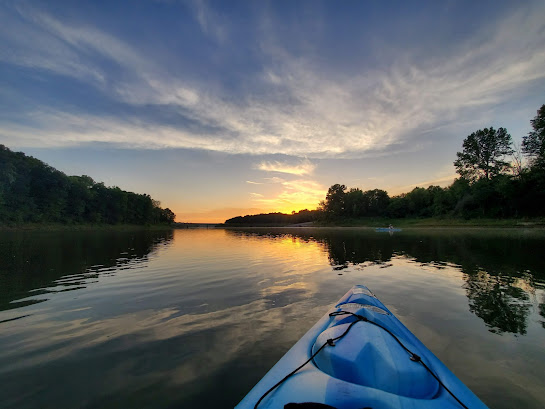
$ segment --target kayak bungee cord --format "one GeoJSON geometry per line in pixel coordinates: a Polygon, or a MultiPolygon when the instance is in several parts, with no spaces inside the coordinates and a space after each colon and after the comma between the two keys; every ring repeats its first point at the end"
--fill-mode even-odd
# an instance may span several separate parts
{"type": "MultiPolygon", "coordinates": [[[[336,341],[344,337],[349,331],[359,320],[351,322],[350,324],[344,333],[337,337],[328,339],[309,359],[297,368],[287,375],[281,380],[272,387],[266,392],[262,396],[257,402],[253,408],[256,409],[263,399],[272,391],[280,385],[306,365],[327,345],[333,346],[335,345],[334,341],[336,341]]],[[[370,408],[363,408],[366,409],[372,409],[370,408]]]]}
{"type": "Polygon", "coordinates": [[[421,363],[424,367],[437,381],[464,409],[469,409],[464,403],[460,401],[429,367],[422,361],[421,357],[414,353],[405,346],[397,336],[388,329],[380,324],[370,320],[363,316],[347,311],[342,310],[340,311],[331,313],[330,316],[351,315],[357,318],[355,322],[362,321],[367,322],[376,326],[384,330],[392,336],[399,344],[402,348],[408,352],[412,361],[421,363]]]}
{"type": "MultiPolygon", "coordinates": [[[[384,330],[391,335],[410,356],[410,360],[412,361],[421,363],[426,370],[436,379],[440,386],[444,388],[464,409],[469,409],[464,403],[460,401],[429,367],[422,361],[421,357],[414,353],[405,346],[397,336],[385,327],[363,316],[353,313],[353,312],[341,310],[329,314],[330,317],[334,317],[338,316],[347,315],[353,316],[357,319],[351,322],[345,331],[341,335],[327,340],[309,359],[283,378],[262,395],[253,408],[257,409],[262,400],[271,392],[296,373],[316,357],[327,345],[331,346],[335,346],[335,342],[343,338],[358,321],[367,322],[376,326],[384,330]]],[[[373,409],[371,408],[362,408],[365,409],[373,409]]]]}

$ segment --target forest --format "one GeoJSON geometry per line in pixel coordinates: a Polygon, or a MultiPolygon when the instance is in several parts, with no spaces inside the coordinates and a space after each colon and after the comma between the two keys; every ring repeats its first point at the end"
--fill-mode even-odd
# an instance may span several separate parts
{"type": "Polygon", "coordinates": [[[273,213],[239,216],[226,220],[225,224],[231,225],[272,226],[295,224],[310,222],[318,219],[320,215],[319,210],[309,210],[305,209],[298,212],[292,212],[292,214],[286,214],[277,212],[273,213]]]}
{"type": "Polygon", "coordinates": [[[275,213],[238,217],[227,220],[226,224],[248,225],[289,224],[313,221],[334,222],[349,219],[378,218],[400,219],[409,218],[453,218],[466,219],[485,218],[495,219],[518,218],[536,218],[545,216],[545,104],[537,112],[536,117],[530,121],[533,130],[527,135],[523,136],[520,148],[513,145],[512,138],[505,128],[486,128],[478,130],[465,138],[461,152],[457,152],[454,166],[459,176],[452,185],[443,188],[439,186],[417,187],[409,192],[390,197],[386,191],[379,189],[363,191],[358,188],[349,188],[342,184],[335,184],[330,187],[325,198],[314,211],[304,211],[290,215],[275,213]]]}
{"type": "Polygon", "coordinates": [[[30,223],[44,224],[49,223],[74,224],[133,224],[137,225],[170,224],[174,222],[175,214],[168,208],[162,209],[159,202],[154,200],[148,194],[138,194],[125,191],[117,187],[107,187],[102,183],[95,182],[90,176],[68,176],[39,160],[19,152],[14,152],[0,144],[0,227],[30,223]]]}

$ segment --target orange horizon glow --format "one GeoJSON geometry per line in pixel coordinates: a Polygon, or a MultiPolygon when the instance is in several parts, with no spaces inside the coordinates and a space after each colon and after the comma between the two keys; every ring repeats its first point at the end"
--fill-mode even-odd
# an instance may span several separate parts
{"type": "Polygon", "coordinates": [[[276,208],[266,207],[262,208],[257,207],[253,208],[225,209],[213,209],[205,211],[183,211],[180,209],[179,211],[173,210],[176,215],[176,222],[183,223],[223,223],[227,220],[234,217],[258,214],[279,213],[289,214],[303,210],[314,210],[318,208],[318,204],[315,203],[311,205],[303,204],[286,205],[282,204],[276,208]]]}

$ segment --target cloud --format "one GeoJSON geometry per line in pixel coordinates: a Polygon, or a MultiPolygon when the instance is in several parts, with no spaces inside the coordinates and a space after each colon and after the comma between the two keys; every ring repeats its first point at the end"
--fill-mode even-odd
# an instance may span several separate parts
{"type": "Polygon", "coordinates": [[[206,2],[202,0],[192,0],[187,3],[192,10],[198,22],[203,33],[221,43],[225,42],[228,36],[228,30],[220,17],[214,10],[207,6],[206,2]]]}
{"type": "Polygon", "coordinates": [[[106,86],[107,79],[112,74],[99,61],[104,59],[114,63],[126,73],[131,81],[146,81],[146,77],[157,68],[147,58],[127,43],[91,25],[62,22],[46,13],[21,3],[14,10],[16,18],[1,13],[0,37],[6,40],[6,48],[0,54],[0,60],[32,68],[39,68],[58,74],[77,78],[84,81],[91,81],[93,85],[102,87],[106,86]]]}
{"type": "Polygon", "coordinates": [[[274,172],[290,174],[299,176],[312,174],[316,167],[316,165],[311,162],[307,159],[305,159],[294,165],[285,162],[275,161],[270,162],[266,161],[262,162],[257,165],[257,169],[270,172],[274,172]]]}
{"type": "Polygon", "coordinates": [[[459,175],[455,174],[451,174],[451,175],[431,180],[422,181],[420,182],[391,189],[393,191],[388,193],[392,194],[396,194],[407,193],[413,189],[417,187],[421,187],[426,188],[430,186],[437,186],[446,187],[452,184],[459,175]]]}
{"type": "Polygon", "coordinates": [[[277,177],[273,177],[269,178],[264,178],[267,182],[273,184],[284,183],[285,181],[285,179],[277,177]]]}
{"type": "MultiPolygon", "coordinates": [[[[446,122],[457,121],[459,117],[476,118],[518,92],[545,80],[545,32],[542,20],[542,5],[536,5],[532,13],[521,10],[500,21],[494,21],[445,55],[417,59],[409,52],[399,51],[385,69],[368,70],[362,60],[360,73],[334,69],[310,54],[295,56],[263,34],[260,67],[246,74],[251,88],[224,89],[199,76],[191,81],[185,76],[166,71],[143,50],[89,23],[85,25],[60,20],[31,8],[19,7],[17,20],[4,13],[1,17],[0,38],[6,45],[0,52],[0,60],[11,64],[50,71],[60,75],[72,77],[98,88],[108,97],[128,107],[168,107],[193,125],[169,125],[123,112],[114,112],[97,115],[52,107],[41,107],[25,113],[25,120],[6,119],[0,125],[0,136],[19,147],[62,146],[103,142],[118,146],[149,149],[182,148],[249,154],[282,154],[310,158],[361,157],[383,151],[405,151],[407,147],[416,146],[418,136],[430,129],[439,129],[446,122]],[[116,65],[122,74],[114,74],[102,60],[116,65]]],[[[225,37],[225,29],[215,27],[216,15],[199,0],[192,6],[202,31],[219,39],[225,37]]],[[[296,175],[310,175],[314,169],[312,163],[293,165],[277,162],[262,162],[259,169],[296,175]]]]}
{"type": "Polygon", "coordinates": [[[396,195],[409,192],[415,188],[418,187],[428,188],[430,186],[438,186],[445,187],[450,186],[459,175],[453,172],[453,165],[448,164],[439,169],[432,174],[428,175],[428,178],[423,181],[402,186],[398,185],[392,185],[385,188],[390,195],[396,195]]]}
{"type": "Polygon", "coordinates": [[[18,9],[14,10],[12,14],[0,9],[0,37],[4,45],[0,48],[0,61],[35,69],[41,69],[95,83],[103,83],[105,76],[92,64],[88,64],[80,54],[52,29],[48,28],[41,15],[33,10],[19,5],[18,9]]]}

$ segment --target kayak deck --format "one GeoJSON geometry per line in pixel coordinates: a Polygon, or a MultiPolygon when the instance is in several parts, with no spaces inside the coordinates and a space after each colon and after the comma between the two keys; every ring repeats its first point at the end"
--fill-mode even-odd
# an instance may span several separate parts
{"type": "Polygon", "coordinates": [[[326,404],[338,409],[355,409],[367,407],[375,409],[422,408],[486,408],[484,404],[437,358],[364,286],[355,286],[291,348],[237,406],[237,409],[256,408],[261,409],[282,408],[289,403],[312,402],[326,404]],[[292,371],[309,359],[309,363],[287,378],[292,371]]]}

